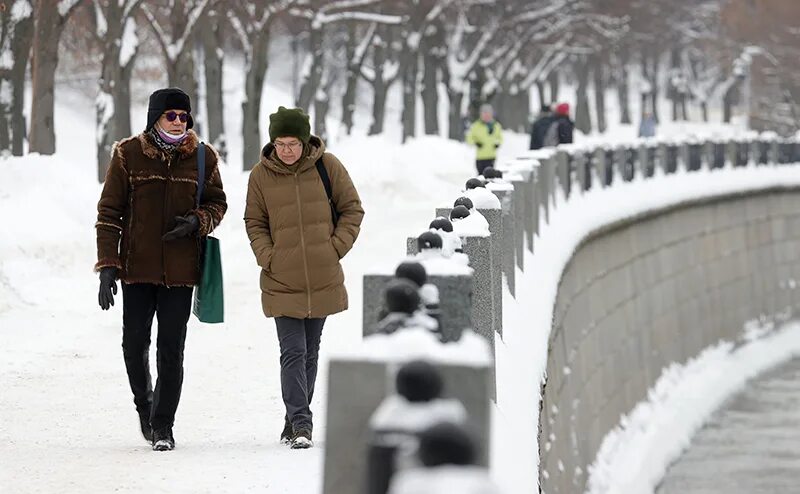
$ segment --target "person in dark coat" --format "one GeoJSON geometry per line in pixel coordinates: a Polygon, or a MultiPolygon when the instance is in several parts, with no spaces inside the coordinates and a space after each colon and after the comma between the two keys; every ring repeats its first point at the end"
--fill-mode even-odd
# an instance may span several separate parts
{"type": "Polygon", "coordinates": [[[157,451],[173,450],[175,445],[172,429],[182,389],[184,344],[191,309],[193,288],[200,280],[200,239],[218,226],[228,208],[220,177],[218,155],[212,146],[206,144],[205,176],[199,178],[197,158],[200,141],[192,129],[191,103],[188,95],[177,87],[156,90],[150,97],[146,127],[141,134],[127,138],[115,144],[98,207],[96,228],[98,259],[94,269],[100,273],[99,304],[104,311],[109,309],[117,292],[116,279],[121,280],[123,307],[122,347],[127,373],[143,435],[157,451]],[[157,354],[159,375],[153,391],[148,360],[152,320],[155,315],[158,321],[157,354]],[[203,194],[197,207],[198,182],[204,180],[203,194]]]}
{"type": "Polygon", "coordinates": [[[544,145],[544,139],[548,129],[555,119],[551,105],[543,105],[539,114],[536,118],[531,126],[530,137],[530,144],[529,149],[534,150],[541,149],[544,145]]]}
{"type": "MultiPolygon", "coordinates": [[[[555,134],[557,137],[555,144],[548,144],[546,141],[545,145],[569,144],[573,142],[574,123],[570,117],[570,107],[568,103],[561,103],[556,106],[555,113],[555,122],[557,125],[555,128],[555,134]]],[[[544,139],[548,140],[549,136],[544,139]]]]}

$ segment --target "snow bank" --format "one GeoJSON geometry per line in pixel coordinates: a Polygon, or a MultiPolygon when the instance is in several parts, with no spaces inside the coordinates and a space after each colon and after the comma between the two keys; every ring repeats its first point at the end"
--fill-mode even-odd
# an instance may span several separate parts
{"type": "MultiPolygon", "coordinates": [[[[593,494],[609,494],[618,493],[635,494],[653,493],[669,466],[690,444],[693,436],[711,415],[732,395],[742,390],[750,379],[780,364],[800,355],[800,323],[792,322],[771,335],[760,339],[743,338],[750,341],[735,349],[732,342],[723,342],[711,347],[684,365],[674,364],[664,370],[660,378],[648,393],[648,398],[620,419],[620,425],[606,435],[595,461],[589,468],[587,492],[593,494]]],[[[769,328],[762,328],[762,333],[767,333],[769,328]]]]}
{"type": "Polygon", "coordinates": [[[458,365],[481,366],[488,366],[493,361],[487,341],[469,329],[464,330],[461,337],[457,342],[441,343],[436,335],[423,328],[408,328],[388,335],[382,334],[375,334],[364,338],[363,344],[351,349],[339,353],[335,356],[342,359],[361,360],[381,362],[403,363],[411,360],[422,359],[435,363],[458,365]]]}

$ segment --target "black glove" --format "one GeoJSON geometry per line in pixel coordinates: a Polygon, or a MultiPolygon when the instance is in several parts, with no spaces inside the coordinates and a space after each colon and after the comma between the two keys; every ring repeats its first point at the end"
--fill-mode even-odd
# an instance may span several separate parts
{"type": "Polygon", "coordinates": [[[104,310],[107,310],[114,305],[114,296],[117,292],[117,286],[116,281],[118,273],[118,269],[115,267],[103,267],[100,272],[100,283],[98,299],[100,307],[104,310]]]}
{"type": "Polygon", "coordinates": [[[499,148],[500,144],[499,143],[495,143],[494,146],[496,149],[499,148]]]}
{"type": "Polygon", "coordinates": [[[475,146],[479,147],[479,148],[483,146],[483,143],[480,141],[474,141],[475,146]]]}
{"type": "Polygon", "coordinates": [[[191,235],[198,230],[200,225],[199,219],[194,213],[183,217],[179,216],[175,217],[176,224],[174,228],[162,236],[162,240],[167,241],[191,235]]]}

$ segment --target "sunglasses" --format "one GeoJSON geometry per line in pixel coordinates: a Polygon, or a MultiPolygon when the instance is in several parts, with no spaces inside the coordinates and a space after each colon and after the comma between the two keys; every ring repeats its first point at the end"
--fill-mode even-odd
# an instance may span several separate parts
{"type": "Polygon", "coordinates": [[[177,118],[179,118],[180,122],[184,123],[187,122],[189,114],[187,113],[182,113],[178,114],[178,113],[173,111],[169,111],[164,114],[165,118],[166,116],[167,121],[172,122],[177,118]]]}

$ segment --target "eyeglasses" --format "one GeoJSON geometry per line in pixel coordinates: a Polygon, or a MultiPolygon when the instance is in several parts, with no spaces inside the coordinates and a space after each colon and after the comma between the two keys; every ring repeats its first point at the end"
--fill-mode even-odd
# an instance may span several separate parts
{"type": "Polygon", "coordinates": [[[180,114],[176,112],[172,111],[167,111],[164,115],[169,122],[173,122],[177,117],[183,123],[187,122],[189,114],[186,112],[180,114]]]}
{"type": "Polygon", "coordinates": [[[285,143],[277,141],[274,142],[276,148],[282,151],[289,150],[295,150],[301,147],[303,145],[299,142],[285,143]]]}

